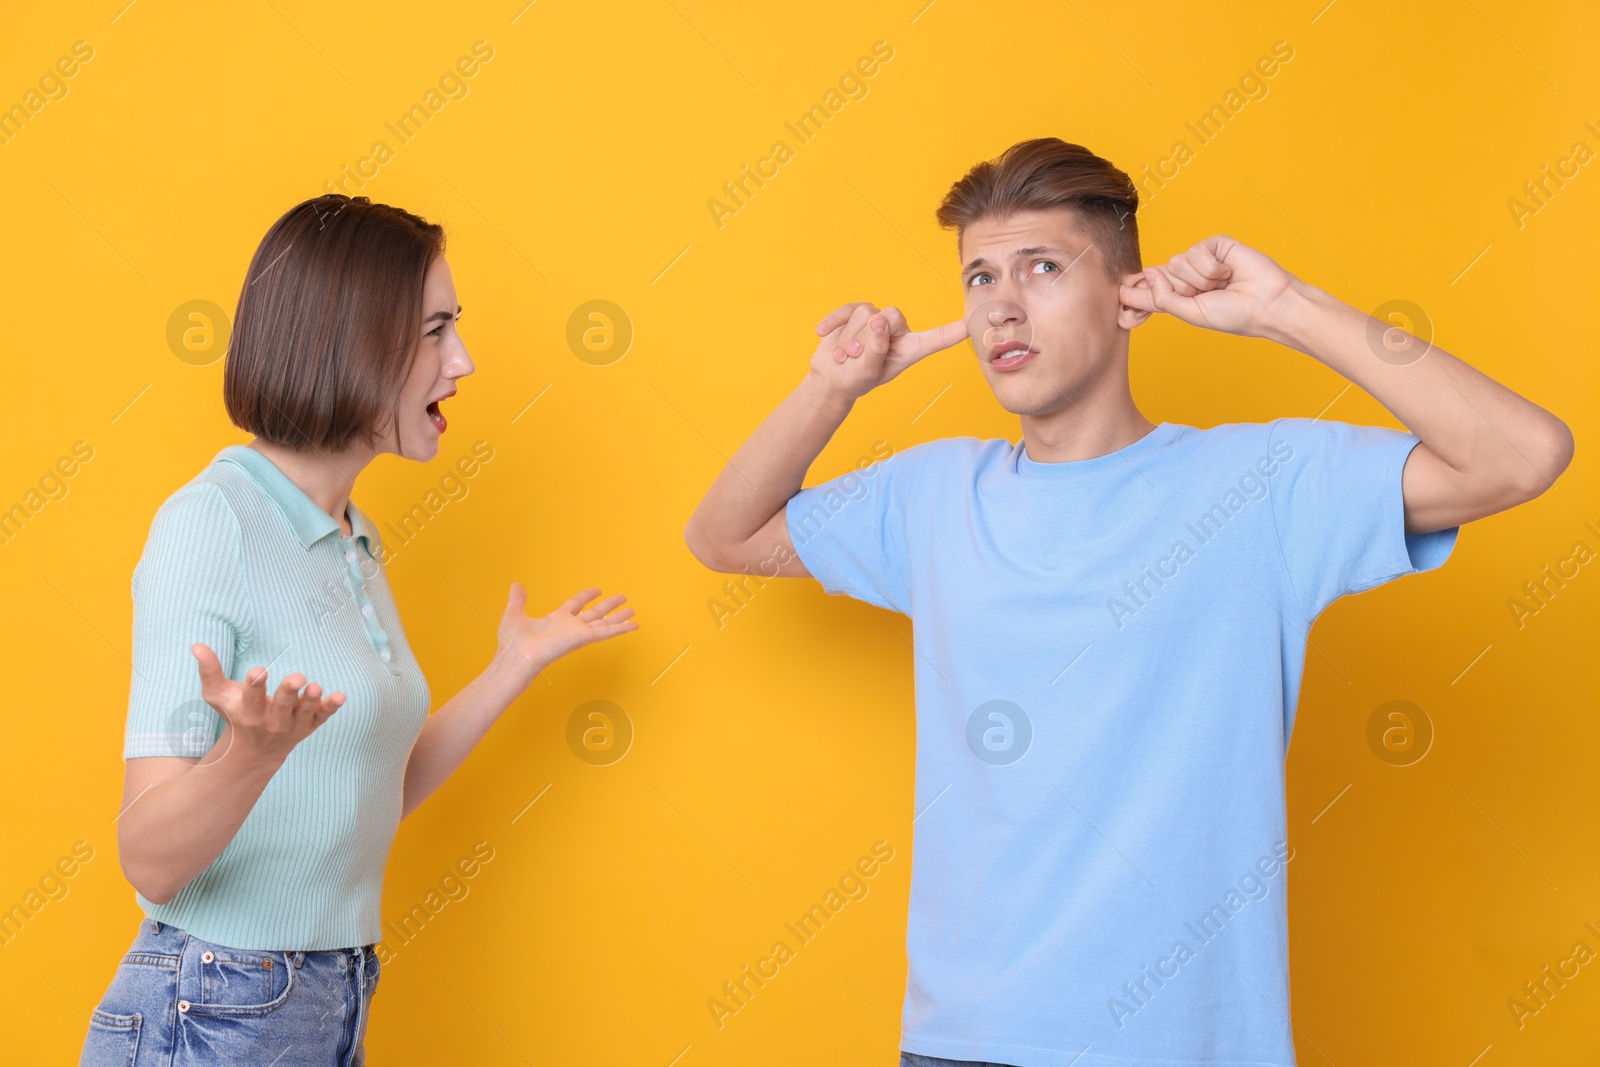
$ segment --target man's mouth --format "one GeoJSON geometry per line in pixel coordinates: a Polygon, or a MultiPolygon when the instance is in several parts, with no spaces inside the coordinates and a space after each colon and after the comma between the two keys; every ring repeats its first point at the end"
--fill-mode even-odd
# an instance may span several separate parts
{"type": "Polygon", "coordinates": [[[1010,371],[1029,363],[1038,355],[1038,351],[1025,343],[1015,340],[994,345],[990,350],[988,365],[991,369],[998,371],[1010,371]]]}
{"type": "Polygon", "coordinates": [[[444,433],[447,427],[447,421],[441,410],[441,405],[443,401],[455,395],[457,391],[452,391],[428,403],[426,410],[428,416],[438,433],[444,433]]]}

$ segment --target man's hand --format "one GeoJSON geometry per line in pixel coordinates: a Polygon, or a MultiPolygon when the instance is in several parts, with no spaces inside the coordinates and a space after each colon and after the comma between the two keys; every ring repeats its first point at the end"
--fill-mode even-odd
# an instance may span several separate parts
{"type": "Polygon", "coordinates": [[[343,694],[337,692],[324,696],[321,687],[298,673],[285,676],[270,699],[265,688],[266,667],[253,667],[242,683],[227,678],[214,651],[199,642],[190,648],[199,665],[202,698],[222,716],[231,735],[219,754],[207,757],[207,763],[233,752],[280,763],[292,749],[334,713],[346,701],[343,694]]]}
{"type": "Polygon", "coordinates": [[[815,329],[823,338],[812,357],[810,369],[828,388],[852,401],[890,380],[920,359],[959,343],[969,335],[965,319],[921,332],[912,332],[898,308],[890,307],[880,310],[870,303],[849,303],[826,316],[815,329]]]}
{"type": "Polygon", "coordinates": [[[1277,338],[1281,333],[1278,320],[1299,282],[1271,258],[1229,237],[1219,235],[1206,239],[1162,265],[1147,268],[1134,286],[1120,286],[1120,301],[1125,305],[1139,310],[1165,312],[1191,325],[1246,336],[1277,338]]]}

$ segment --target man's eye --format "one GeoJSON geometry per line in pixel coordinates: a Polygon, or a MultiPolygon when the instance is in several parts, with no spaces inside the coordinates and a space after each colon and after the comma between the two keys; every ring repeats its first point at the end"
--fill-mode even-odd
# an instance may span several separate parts
{"type": "Polygon", "coordinates": [[[1034,270],[1036,273],[1059,272],[1060,268],[1054,261],[1042,260],[1034,264],[1034,270]],[[1041,268],[1050,268],[1050,271],[1042,271],[1041,268]]]}
{"type": "Polygon", "coordinates": [[[968,282],[968,286],[972,287],[978,284],[981,280],[988,279],[992,279],[992,276],[985,272],[980,272],[972,277],[968,282]]]}

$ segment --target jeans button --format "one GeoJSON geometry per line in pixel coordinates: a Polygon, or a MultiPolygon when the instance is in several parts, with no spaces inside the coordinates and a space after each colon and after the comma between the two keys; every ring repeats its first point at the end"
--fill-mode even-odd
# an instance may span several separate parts
{"type": "Polygon", "coordinates": [[[187,1000],[178,1000],[178,1009],[180,1013],[187,1013],[190,1009],[191,1005],[187,1000]]]}
{"type": "Polygon", "coordinates": [[[208,950],[203,952],[201,958],[202,962],[208,964],[213,962],[215,958],[214,952],[208,950]]]}

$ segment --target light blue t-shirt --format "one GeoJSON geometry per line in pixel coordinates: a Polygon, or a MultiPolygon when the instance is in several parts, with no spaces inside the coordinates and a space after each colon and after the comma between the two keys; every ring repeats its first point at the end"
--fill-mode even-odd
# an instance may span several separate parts
{"type": "Polygon", "coordinates": [[[1295,1063],[1289,1018],[1284,765],[1312,620],[1336,598],[1443,564],[1460,530],[1406,536],[1400,475],[1415,434],[1299,418],[1201,429],[1167,422],[1120,451],[1076,462],[1038,463],[1010,441],[957,438],[917,445],[870,468],[800,492],[787,504],[787,524],[800,558],[825,589],[910,615],[914,626],[917,757],[903,1049],[925,1055],[1041,1067],[1111,1067],[1202,1062],[1210,1067],[1295,1063]]]}

